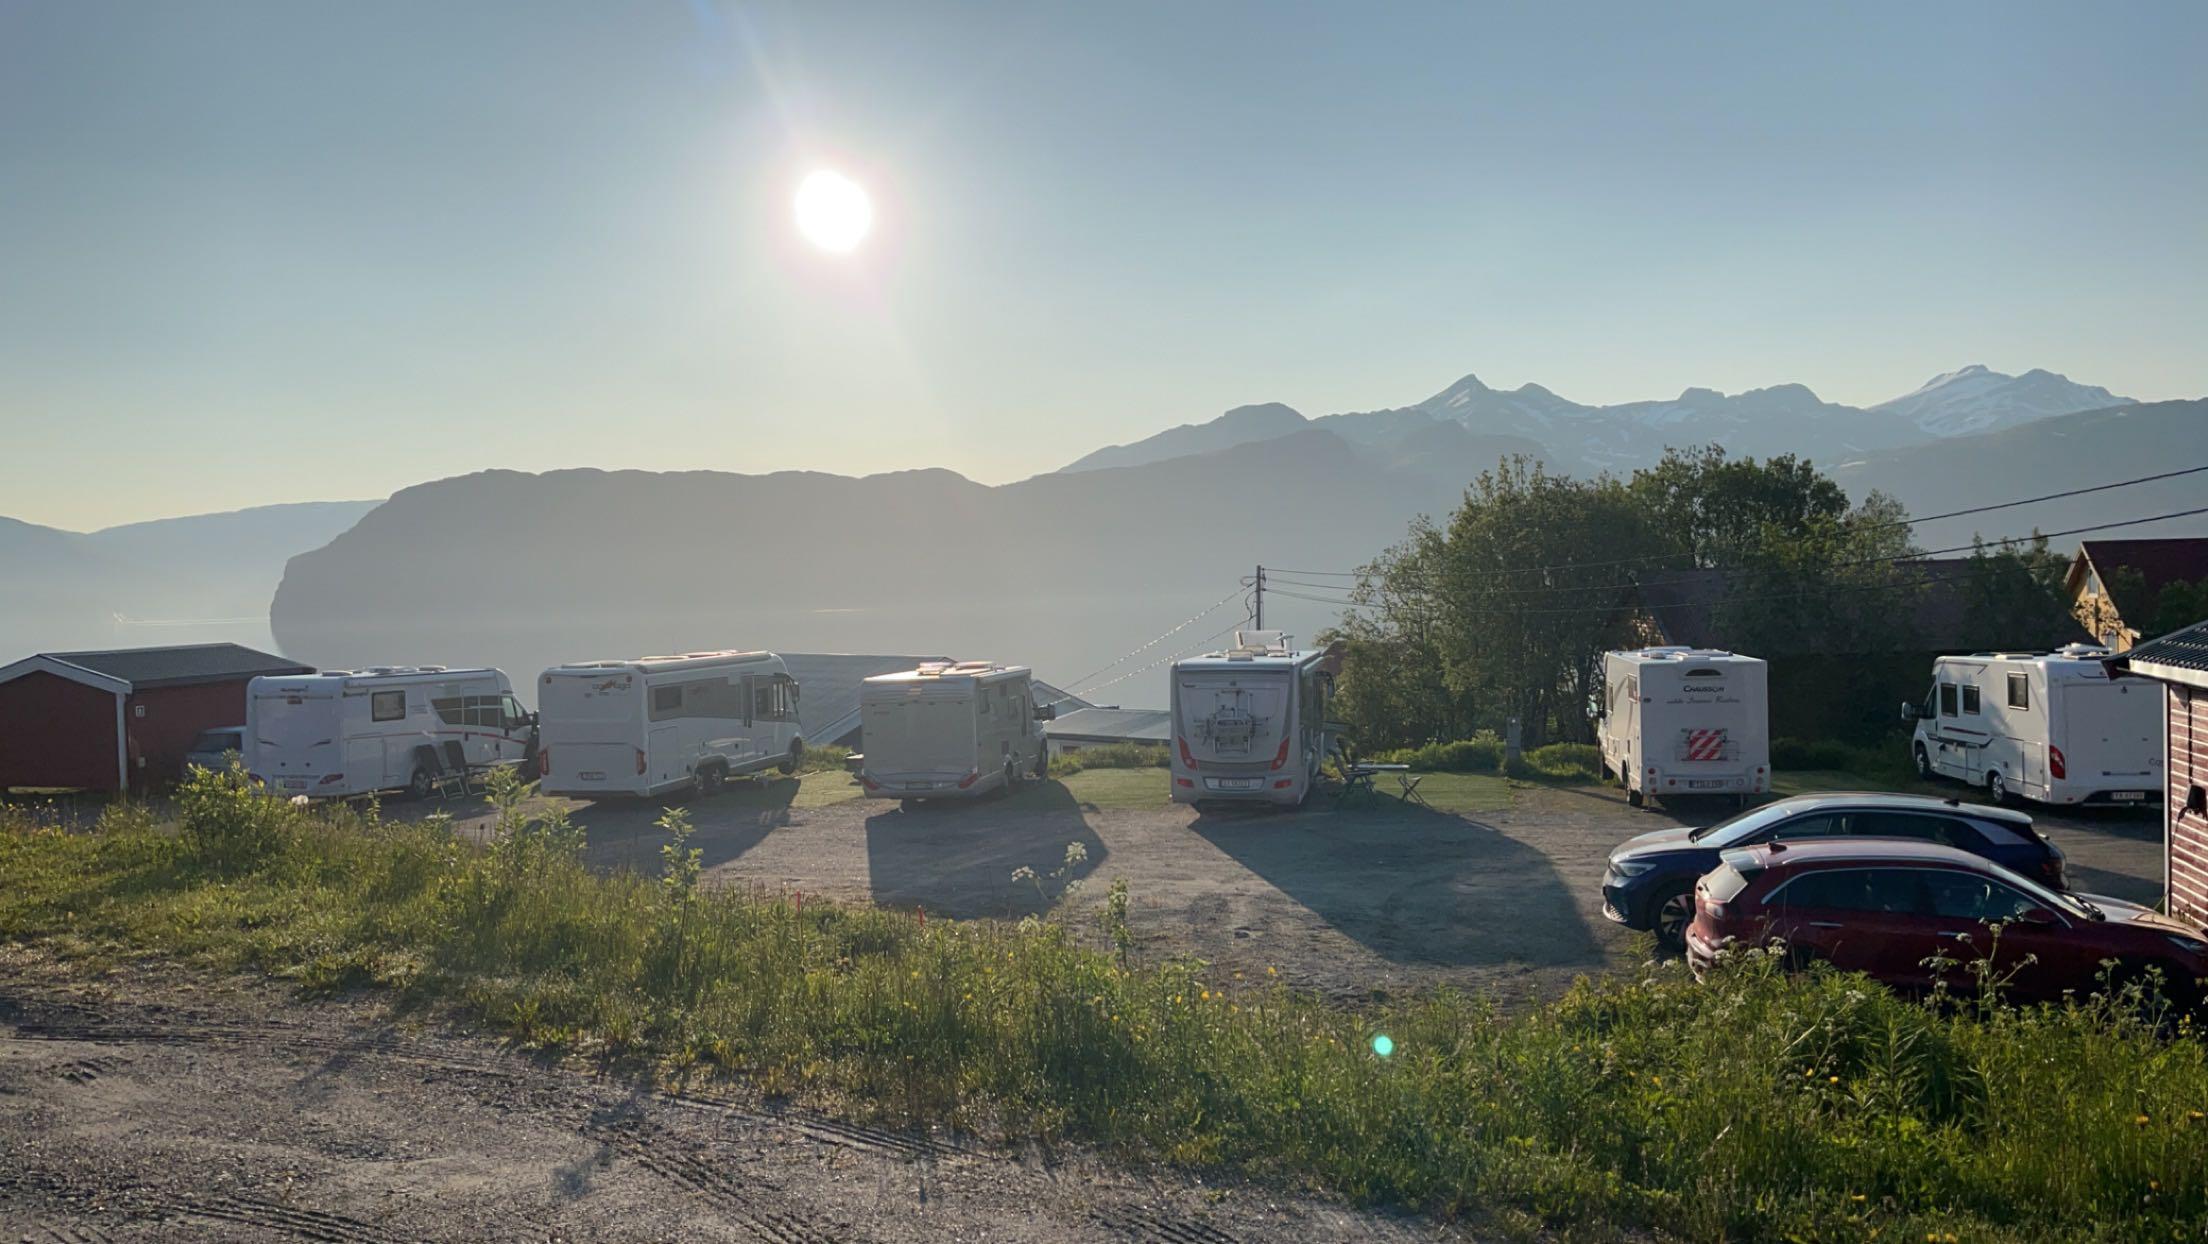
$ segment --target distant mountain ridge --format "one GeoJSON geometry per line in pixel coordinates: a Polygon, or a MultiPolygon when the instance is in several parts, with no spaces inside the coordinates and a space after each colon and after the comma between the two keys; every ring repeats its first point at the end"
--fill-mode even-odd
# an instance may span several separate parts
{"type": "Polygon", "coordinates": [[[2130,404],[2133,400],[2038,369],[2013,377],[1976,364],[1934,378],[1913,392],[1865,409],[1825,401],[1804,385],[1786,384],[1729,395],[1692,386],[1675,398],[1596,407],[1574,402],[1534,383],[1507,391],[1493,389],[1471,374],[1411,407],[1308,418],[1280,403],[1237,408],[1208,423],[1184,425],[1133,443],[1096,451],[1061,468],[1062,473],[1155,462],[1193,452],[1208,452],[1288,434],[1304,426],[1321,426],[1365,450],[1398,457],[1406,440],[1444,423],[1489,440],[1480,447],[1528,453],[1570,473],[1624,472],[1656,461],[1666,448],[1718,443],[1737,454],[1760,456],[1789,452],[1827,462],[2012,427],[2040,418],[2130,404]]]}
{"type": "Polygon", "coordinates": [[[89,532],[74,532],[0,517],[0,581],[27,587],[0,595],[0,664],[37,649],[195,641],[217,637],[266,644],[266,606],[290,557],[328,542],[379,503],[372,500],[286,504],[128,524],[89,532]]]}

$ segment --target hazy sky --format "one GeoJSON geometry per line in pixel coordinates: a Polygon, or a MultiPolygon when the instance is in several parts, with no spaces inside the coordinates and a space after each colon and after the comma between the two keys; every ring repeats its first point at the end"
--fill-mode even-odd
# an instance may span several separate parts
{"type": "Polygon", "coordinates": [[[1963,363],[2049,368],[2144,399],[2208,393],[2208,4],[1415,5],[651,3],[0,2],[0,514],[72,528],[281,500],[367,496],[488,465],[877,471],[936,464],[996,482],[1250,401],[1283,400],[1311,415],[1416,402],[1469,371],[1503,387],[1534,380],[1585,402],[1803,381],[1833,401],[1876,402],[1963,363]],[[849,257],[805,246],[790,221],[799,178],[833,166],[874,194],[877,230],[849,257]]]}

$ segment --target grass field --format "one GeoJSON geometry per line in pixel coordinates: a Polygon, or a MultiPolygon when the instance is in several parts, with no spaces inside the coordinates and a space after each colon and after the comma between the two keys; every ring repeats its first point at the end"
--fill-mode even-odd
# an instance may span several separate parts
{"type": "Polygon", "coordinates": [[[594,1055],[666,1075],[725,1075],[866,1116],[958,1125],[994,1135],[1078,1137],[1135,1158],[1246,1172],[1444,1215],[1474,1214],[1497,1229],[1605,1236],[1636,1228],[1692,1239],[2196,1239],[2208,1214],[2208,1052],[2187,1030],[2174,1037],[2120,1004],[2019,1011],[1971,1002],[1933,1009],[1837,974],[1790,978],[1756,955],[1702,987],[1674,968],[1581,984],[1557,1004],[1503,1016],[1479,1000],[1442,993],[1373,1010],[1344,1008],[1262,982],[1221,979],[1199,962],[1134,963],[1082,948],[1053,923],[955,922],[698,888],[696,858],[675,842],[660,877],[594,874],[579,864],[580,834],[557,815],[532,819],[510,791],[488,848],[456,841],[439,821],[397,826],[341,809],[296,809],[210,777],[181,792],[173,826],[120,805],[91,833],[44,828],[19,812],[0,813],[0,935],[92,966],[124,956],[271,974],[313,989],[378,989],[451,1009],[530,1048],[594,1055]]]}

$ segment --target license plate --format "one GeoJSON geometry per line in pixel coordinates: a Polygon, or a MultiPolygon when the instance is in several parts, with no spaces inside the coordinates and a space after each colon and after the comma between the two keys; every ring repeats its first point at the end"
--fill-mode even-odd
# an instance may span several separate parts
{"type": "Polygon", "coordinates": [[[1731,783],[1723,780],[1690,780],[1686,784],[1689,789],[1723,789],[1731,783]]]}
{"type": "Polygon", "coordinates": [[[1212,783],[1213,789],[1226,790],[1250,790],[1259,788],[1262,780],[1251,778],[1238,778],[1236,779],[1213,779],[1212,783]]]}
{"type": "Polygon", "coordinates": [[[604,781],[606,776],[603,771],[583,771],[578,774],[580,779],[588,781],[604,781]]]}
{"type": "Polygon", "coordinates": [[[283,782],[283,788],[289,790],[303,790],[307,789],[308,783],[302,779],[288,779],[283,782]]]}
{"type": "Polygon", "coordinates": [[[2145,801],[2148,792],[2140,791],[2118,791],[2111,793],[2110,798],[2115,801],[2145,801]]]}

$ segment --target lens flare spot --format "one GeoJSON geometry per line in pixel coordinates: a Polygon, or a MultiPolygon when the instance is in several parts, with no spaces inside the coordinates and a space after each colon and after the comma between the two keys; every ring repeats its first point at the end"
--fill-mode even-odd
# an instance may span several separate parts
{"type": "Polygon", "coordinates": [[[1382,1033],[1373,1035],[1371,1042],[1371,1048],[1376,1055],[1382,1058],[1389,1058],[1394,1051],[1395,1044],[1389,1035],[1382,1033]]]}

